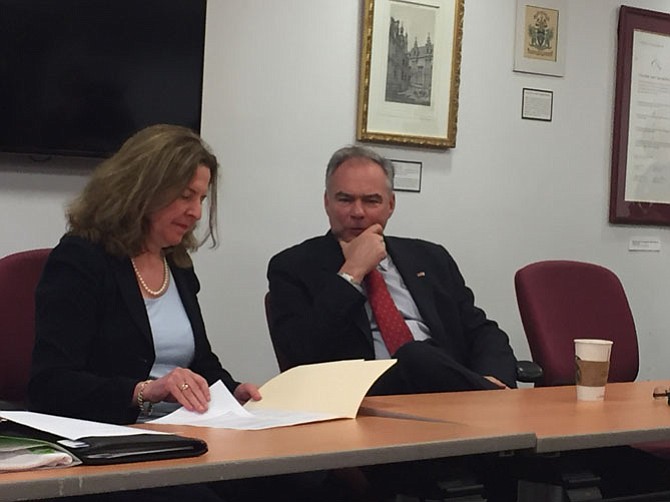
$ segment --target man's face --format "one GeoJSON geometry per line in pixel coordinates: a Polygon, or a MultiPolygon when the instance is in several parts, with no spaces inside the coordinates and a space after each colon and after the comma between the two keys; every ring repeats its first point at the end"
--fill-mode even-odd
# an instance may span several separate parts
{"type": "Polygon", "coordinates": [[[387,179],[383,168],[371,160],[363,158],[352,158],[341,164],[332,175],[324,195],[324,206],[329,219],[331,230],[338,239],[349,242],[359,235],[372,224],[379,223],[383,228],[392,214],[395,206],[395,194],[389,189],[387,179]]]}

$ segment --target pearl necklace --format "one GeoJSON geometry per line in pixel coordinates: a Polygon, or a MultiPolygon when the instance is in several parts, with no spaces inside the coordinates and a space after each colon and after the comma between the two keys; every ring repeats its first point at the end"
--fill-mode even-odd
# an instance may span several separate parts
{"type": "Polygon", "coordinates": [[[131,258],[131,263],[137,278],[139,280],[140,284],[145,291],[152,296],[159,296],[163,294],[166,290],[168,286],[169,282],[169,270],[167,262],[164,256],[163,258],[164,272],[164,276],[163,281],[161,286],[158,290],[154,290],[148,287],[148,286],[141,275],[135,263],[134,258],[131,258]]]}

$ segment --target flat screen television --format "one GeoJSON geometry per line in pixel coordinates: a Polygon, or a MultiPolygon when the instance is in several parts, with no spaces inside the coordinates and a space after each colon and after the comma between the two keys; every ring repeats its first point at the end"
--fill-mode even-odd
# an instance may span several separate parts
{"type": "Polygon", "coordinates": [[[206,7],[206,0],[0,0],[0,151],[8,152],[96,157],[107,157],[135,132],[151,124],[164,123],[184,125],[200,132],[206,7]]]}

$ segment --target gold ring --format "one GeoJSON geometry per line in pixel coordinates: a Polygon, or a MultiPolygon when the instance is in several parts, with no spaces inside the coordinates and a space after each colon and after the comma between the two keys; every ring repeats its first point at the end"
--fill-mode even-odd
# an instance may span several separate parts
{"type": "Polygon", "coordinates": [[[183,383],[180,387],[181,391],[185,391],[191,387],[186,383],[183,383]]]}

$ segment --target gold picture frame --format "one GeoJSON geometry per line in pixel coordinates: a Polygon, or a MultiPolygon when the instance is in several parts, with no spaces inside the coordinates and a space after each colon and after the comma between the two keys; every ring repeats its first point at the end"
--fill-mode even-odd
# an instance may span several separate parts
{"type": "Polygon", "coordinates": [[[420,147],[451,148],[456,145],[456,137],[464,6],[464,0],[365,0],[360,69],[357,140],[420,147]]]}

